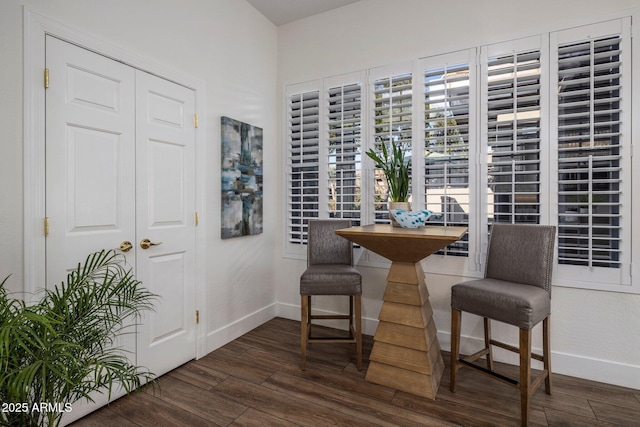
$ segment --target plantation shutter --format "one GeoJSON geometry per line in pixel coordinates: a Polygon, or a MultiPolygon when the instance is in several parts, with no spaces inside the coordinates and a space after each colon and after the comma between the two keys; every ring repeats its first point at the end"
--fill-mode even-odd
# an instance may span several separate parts
{"type": "Polygon", "coordinates": [[[505,53],[489,54],[486,60],[486,101],[487,121],[486,125],[487,217],[489,224],[496,222],[540,224],[541,206],[540,195],[541,175],[541,52],[538,46],[533,48],[522,48],[505,53]]]}
{"type": "Polygon", "coordinates": [[[308,220],[319,217],[319,166],[320,102],[319,91],[308,91],[289,95],[288,100],[288,239],[290,243],[301,244],[306,243],[308,220]]]}
{"type": "MultiPolygon", "coordinates": [[[[396,145],[400,145],[406,153],[406,159],[411,158],[413,124],[412,126],[412,73],[395,75],[377,78],[372,82],[373,100],[373,131],[374,149],[379,150],[382,143],[389,145],[393,141],[396,145]]],[[[388,190],[384,174],[377,168],[374,173],[374,223],[389,223],[388,202],[388,190]]]]}
{"type": "Polygon", "coordinates": [[[626,70],[630,70],[626,61],[631,52],[629,31],[623,31],[622,20],[592,27],[579,36],[569,31],[559,33],[557,49],[557,143],[558,261],[561,266],[575,266],[588,267],[591,273],[604,269],[603,281],[615,284],[629,284],[628,269],[620,271],[629,258],[630,246],[630,224],[624,214],[625,204],[630,205],[628,197],[630,186],[630,150],[628,132],[631,124],[624,122],[630,108],[629,85],[626,70]]]}
{"type": "Polygon", "coordinates": [[[362,87],[360,83],[330,87],[326,94],[327,113],[328,171],[328,210],[330,218],[352,219],[353,225],[360,225],[361,191],[360,192],[361,175],[362,87]]]}
{"type": "MultiPolygon", "coordinates": [[[[429,223],[435,225],[469,225],[470,191],[469,166],[470,106],[470,97],[471,79],[469,62],[428,69],[424,72],[425,134],[424,169],[425,173],[424,184],[425,205],[427,209],[439,214],[430,218],[429,223]]],[[[469,251],[468,232],[462,239],[437,253],[444,255],[461,256],[468,257],[469,251]]]]}

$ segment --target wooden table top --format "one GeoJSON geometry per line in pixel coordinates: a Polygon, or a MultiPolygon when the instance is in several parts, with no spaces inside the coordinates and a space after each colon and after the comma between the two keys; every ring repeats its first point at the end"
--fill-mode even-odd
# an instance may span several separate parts
{"type": "Polygon", "coordinates": [[[393,261],[406,262],[416,262],[460,239],[469,228],[464,226],[426,226],[414,229],[395,227],[389,224],[373,224],[336,230],[336,234],[340,235],[380,255],[393,261]]]}

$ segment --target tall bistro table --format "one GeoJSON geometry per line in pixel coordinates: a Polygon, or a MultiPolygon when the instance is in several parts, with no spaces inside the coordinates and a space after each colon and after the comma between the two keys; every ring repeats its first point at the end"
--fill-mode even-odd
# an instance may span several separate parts
{"type": "Polygon", "coordinates": [[[464,235],[468,227],[436,226],[427,226],[415,229],[409,229],[394,227],[388,224],[375,224],[336,230],[337,234],[392,261],[387,278],[387,283],[366,377],[368,381],[429,398],[435,399],[444,368],[444,364],[438,339],[424,274],[420,260],[458,240],[464,235]]]}

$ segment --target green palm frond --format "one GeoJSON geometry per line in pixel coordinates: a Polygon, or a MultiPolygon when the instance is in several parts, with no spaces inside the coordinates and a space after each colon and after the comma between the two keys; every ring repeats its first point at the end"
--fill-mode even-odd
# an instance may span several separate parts
{"type": "MultiPolygon", "coordinates": [[[[133,365],[127,357],[127,353],[116,345],[120,336],[130,332],[144,311],[153,309],[157,297],[144,288],[125,265],[124,257],[111,250],[93,253],[67,276],[67,280],[51,290],[44,291],[39,302],[28,307],[23,301],[9,298],[4,287],[7,278],[0,285],[0,402],[27,402],[30,407],[41,402],[60,403],[73,403],[81,399],[92,400],[91,394],[95,392],[107,392],[110,397],[118,386],[129,393],[145,383],[154,381],[154,375],[145,368],[133,365]]],[[[41,426],[57,426],[63,413],[34,411],[27,413],[0,413],[0,425],[41,426]]]]}

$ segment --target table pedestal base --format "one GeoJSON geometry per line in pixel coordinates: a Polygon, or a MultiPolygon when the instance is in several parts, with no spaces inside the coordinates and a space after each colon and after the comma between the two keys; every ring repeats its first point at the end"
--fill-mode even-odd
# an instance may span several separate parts
{"type": "Polygon", "coordinates": [[[374,339],[374,343],[366,376],[367,381],[387,386],[428,398],[435,399],[444,368],[436,327],[432,317],[433,312],[429,300],[422,267],[420,262],[412,263],[394,261],[387,277],[387,285],[379,318],[379,323],[374,339]]]}

